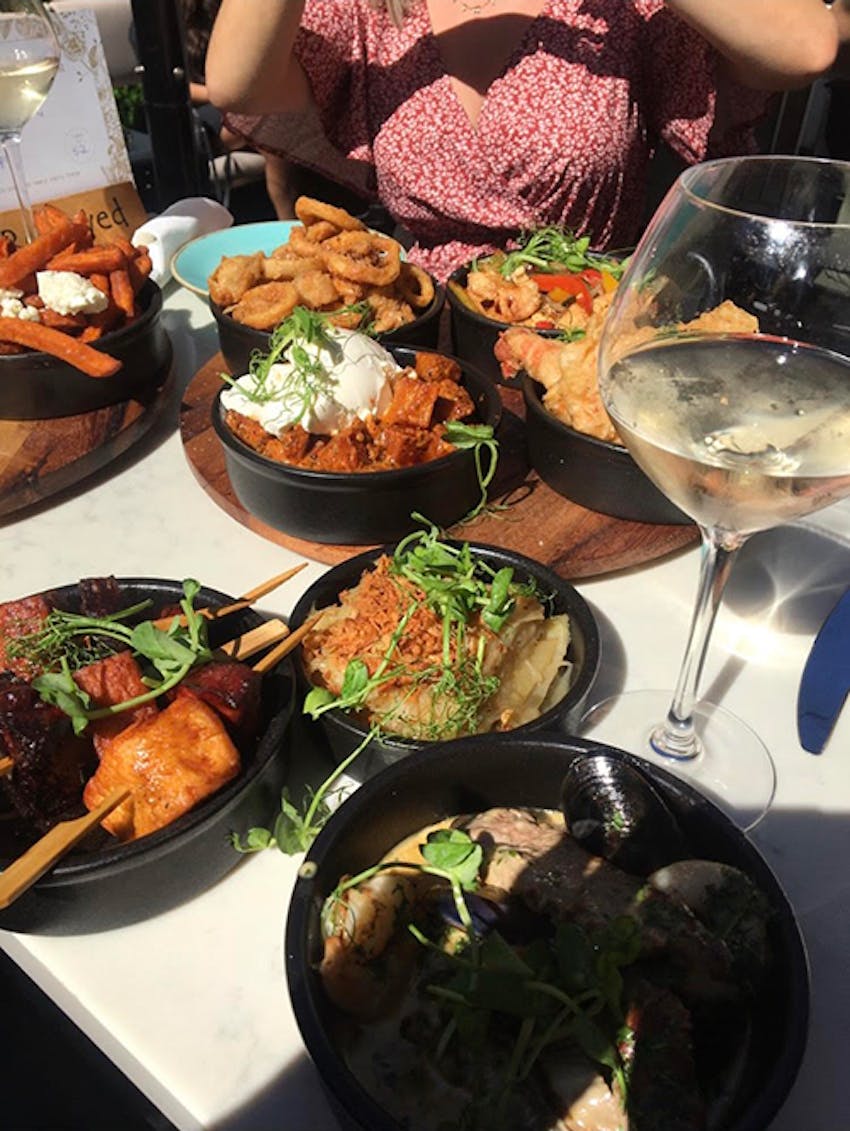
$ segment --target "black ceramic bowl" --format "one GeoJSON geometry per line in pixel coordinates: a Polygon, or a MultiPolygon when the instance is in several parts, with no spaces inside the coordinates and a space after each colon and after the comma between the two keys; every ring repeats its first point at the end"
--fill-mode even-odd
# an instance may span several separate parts
{"type": "MultiPolygon", "coordinates": [[[[247,372],[251,355],[256,351],[268,353],[271,332],[257,329],[238,322],[219,305],[210,299],[209,305],[217,324],[220,348],[230,373],[237,376],[247,372]]],[[[435,294],[431,303],[416,319],[394,331],[376,335],[377,339],[385,345],[398,344],[426,348],[435,348],[438,343],[440,319],[445,300],[445,288],[435,282],[435,294]]]]}
{"type": "MultiPolygon", "coordinates": [[[[536,719],[516,729],[517,734],[556,731],[571,734],[579,720],[599,666],[599,632],[590,608],[575,588],[539,562],[509,550],[471,542],[474,553],[493,569],[513,567],[515,581],[536,583],[549,615],[568,613],[570,624],[570,640],[566,658],[572,666],[569,685],[563,698],[536,719]]],[[[357,584],[364,572],[371,569],[382,554],[394,552],[393,545],[371,550],[352,558],[323,574],[302,595],[290,616],[290,625],[296,629],[314,611],[337,603],[341,592],[357,584]]],[[[381,768],[435,744],[427,742],[386,736],[371,741],[347,772],[355,780],[363,780],[381,768]]],[[[334,763],[338,764],[364,741],[369,730],[347,711],[335,709],[322,714],[318,723],[326,738],[334,763]]],[[[304,694],[310,687],[298,651],[296,674],[304,694]]]]}
{"type": "Polygon", "coordinates": [[[143,313],[132,324],[107,334],[92,344],[94,348],[122,361],[122,368],[109,378],[92,378],[52,355],[32,352],[0,356],[0,418],[27,420],[51,418],[81,414],[133,399],[141,398],[159,388],[167,378],[172,361],[172,346],[161,319],[162,291],[149,279],[137,297],[143,313]]]}
{"type": "MultiPolygon", "coordinates": [[[[237,777],[171,824],[137,840],[120,843],[99,830],[91,834],[6,910],[0,911],[0,929],[60,933],[99,929],[147,918],[196,895],[226,874],[242,859],[229,841],[230,832],[245,833],[251,826],[266,825],[277,810],[288,759],[285,741],[294,703],[295,683],[292,662],[286,659],[263,678],[260,740],[251,749],[242,749],[242,767],[237,777]]],[[[151,598],[152,610],[175,606],[182,597],[182,584],[173,580],[118,579],[128,606],[151,598]]],[[[214,646],[260,624],[263,618],[249,609],[223,617],[210,627],[210,643],[214,646]]],[[[14,821],[0,822],[0,869],[21,852],[14,839],[14,821]]],[[[228,605],[234,599],[216,590],[202,588],[195,601],[196,607],[228,605]]],[[[73,611],[78,600],[76,584],[51,591],[57,606],[73,611]]]]}
{"type": "Polygon", "coordinates": [[[745,1060],[724,1115],[712,1125],[713,1131],[765,1131],[791,1089],[806,1043],[809,997],[807,959],[794,913],[782,888],[752,843],[710,802],[680,780],[625,753],[575,738],[518,735],[480,736],[440,745],[388,768],[355,791],[334,814],[309,851],[294,888],[285,931],[285,965],[289,991],[298,1026],[340,1122],[348,1131],[401,1131],[401,1127],[368,1095],[345,1063],[334,1038],[340,1031],[335,1012],[323,994],[316,968],[322,950],[318,909],[343,874],[352,875],[371,865],[402,838],[446,816],[479,811],[495,806],[557,807],[561,782],[570,763],[600,750],[647,773],[681,824],[691,855],[726,862],[744,871],[768,898],[772,913],[768,928],[773,962],[752,1009],[752,1038],[746,1046],[745,1060]]]}
{"type": "MultiPolygon", "coordinates": [[[[493,381],[501,383],[503,379],[500,364],[495,358],[494,349],[499,335],[511,325],[488,317],[469,307],[449,286],[446,292],[451,314],[451,337],[452,349],[456,356],[475,365],[493,381]]],[[[455,270],[450,277],[450,282],[465,288],[471,265],[465,265],[455,270]]],[[[535,330],[540,336],[557,340],[559,336],[559,330],[535,330]]]]}
{"type": "MultiPolygon", "coordinates": [[[[468,514],[480,502],[481,492],[473,449],[457,450],[437,460],[397,470],[352,473],[316,471],[276,462],[259,454],[240,441],[225,424],[220,392],[212,406],[212,424],[223,446],[228,475],[236,495],[247,510],[267,524],[294,537],[330,544],[366,545],[395,540],[417,527],[412,515],[419,513],[444,528],[468,514]]],[[[476,421],[490,425],[496,431],[501,415],[501,401],[495,388],[474,367],[463,364],[462,382],[476,406],[476,421]]],[[[416,350],[401,345],[387,347],[400,366],[413,365],[416,350]]]]}
{"type": "Polygon", "coordinates": [[[692,521],[659,490],[638,466],[625,447],[579,432],[557,419],[543,404],[540,385],[523,372],[521,376],[526,412],[526,435],[530,463],[543,481],[559,494],[588,509],[631,521],[660,524],[684,524],[692,521]]]}

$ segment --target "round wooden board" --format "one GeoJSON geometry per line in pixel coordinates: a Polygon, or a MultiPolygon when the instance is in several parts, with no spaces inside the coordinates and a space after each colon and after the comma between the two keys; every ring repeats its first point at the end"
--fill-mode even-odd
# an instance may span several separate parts
{"type": "Polygon", "coordinates": [[[145,435],[157,418],[161,406],[169,399],[171,382],[169,377],[160,387],[139,400],[130,400],[78,415],[32,420],[16,420],[0,419],[0,516],[5,516],[37,503],[93,474],[120,456],[145,435]]]}
{"type": "MultiPolygon", "coordinates": [[[[499,434],[500,450],[499,469],[491,499],[506,504],[505,509],[487,513],[448,532],[454,536],[512,549],[541,561],[565,578],[591,577],[654,560],[696,542],[697,532],[693,525],[652,525],[624,521],[581,508],[548,488],[528,466],[525,451],[522,398],[518,390],[501,389],[505,410],[499,434]]],[[[180,430],[185,454],[194,474],[209,496],[233,518],[262,536],[305,557],[334,565],[362,551],[367,547],[307,542],[272,528],[247,512],[237,499],[227,474],[223,451],[211,424],[211,406],[221,383],[219,374],[227,368],[219,353],[198,372],[186,390],[180,412],[180,430]]]]}

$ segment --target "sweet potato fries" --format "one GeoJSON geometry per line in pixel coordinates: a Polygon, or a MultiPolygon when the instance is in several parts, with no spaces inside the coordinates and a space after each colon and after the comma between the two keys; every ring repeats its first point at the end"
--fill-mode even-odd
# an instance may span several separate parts
{"type": "Polygon", "coordinates": [[[139,314],[137,296],[151,271],[151,259],[145,247],[137,248],[124,238],[97,246],[83,210],[70,217],[54,205],[46,204],[34,209],[37,238],[19,249],[7,238],[0,240],[0,296],[17,301],[26,313],[0,317],[0,354],[14,354],[29,350],[51,354],[93,378],[112,377],[121,367],[121,362],[93,345],[107,334],[131,323],[139,314]],[[90,311],[53,310],[39,293],[37,273],[64,271],[83,278],[106,297],[102,310],[90,311]]]}

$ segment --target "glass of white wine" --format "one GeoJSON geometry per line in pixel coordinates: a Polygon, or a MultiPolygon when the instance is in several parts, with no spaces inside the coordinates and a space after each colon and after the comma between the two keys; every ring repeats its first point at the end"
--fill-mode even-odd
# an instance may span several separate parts
{"type": "Polygon", "coordinates": [[[692,781],[748,829],[768,811],[775,789],[775,770],[768,749],[743,721],[719,706],[698,700],[698,686],[714,621],[736,553],[750,535],[806,515],[850,494],[850,164],[817,159],[764,156],[706,162],[684,172],[668,193],[635,251],[610,309],[600,348],[600,395],[625,445],[649,478],[699,526],[702,542],[701,574],[690,633],[675,692],[629,691],[594,706],[584,720],[584,733],[635,752],[692,781]]]}
{"type": "Polygon", "coordinates": [[[60,47],[49,16],[41,0],[0,0],[0,146],[16,192],[26,238],[31,240],[35,234],[20,146],[22,129],[43,104],[52,84],[60,62],[60,47]]]}

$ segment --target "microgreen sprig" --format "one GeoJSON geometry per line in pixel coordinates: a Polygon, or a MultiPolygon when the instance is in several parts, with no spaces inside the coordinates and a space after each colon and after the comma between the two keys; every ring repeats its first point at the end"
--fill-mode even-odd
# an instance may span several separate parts
{"type": "Polygon", "coordinates": [[[183,582],[183,596],[179,604],[186,621],[185,626],[178,615],[165,630],[148,620],[132,626],[126,622],[152,603],[146,601],[106,617],[93,617],[52,609],[40,628],[9,643],[9,654],[29,660],[45,671],[30,682],[42,700],[56,706],[70,717],[76,734],[82,733],[90,721],[110,717],[159,697],[179,683],[194,664],[212,659],[207,638],[207,621],[194,607],[194,600],[201,587],[197,581],[189,578],[183,582]],[[116,643],[133,652],[152,672],[143,678],[149,688],[147,692],[107,707],[91,709],[91,697],[78,686],[73,677],[73,672],[109,654],[116,643]]]}
{"type": "Polygon", "coordinates": [[[450,421],[445,424],[445,439],[459,450],[473,450],[476,472],[481,494],[480,502],[464,517],[464,521],[468,521],[480,514],[487,504],[487,489],[495,476],[499,454],[499,448],[492,426],[483,424],[470,424],[457,421],[450,421]],[[487,462],[486,469],[483,462],[486,456],[487,462]]]}
{"type": "Polygon", "coordinates": [[[525,267],[541,273],[576,273],[591,268],[605,271],[618,280],[625,269],[622,260],[591,251],[589,237],[578,237],[568,230],[554,226],[523,232],[517,242],[518,246],[504,254],[499,265],[499,272],[509,278],[519,267],[525,267]]]}
{"type": "Polygon", "coordinates": [[[254,350],[249,362],[250,383],[225,373],[220,374],[223,380],[240,391],[249,400],[260,405],[278,399],[289,411],[296,423],[304,418],[322,395],[332,396],[336,383],[330,371],[342,360],[342,345],[334,334],[332,319],[342,313],[356,311],[364,322],[363,332],[368,332],[370,309],[366,303],[359,303],[331,312],[318,312],[299,306],[271,332],[268,351],[254,350]],[[273,365],[289,361],[291,370],[283,389],[271,389],[269,380],[273,365]],[[329,362],[323,360],[322,354],[328,355],[329,362]]]}

